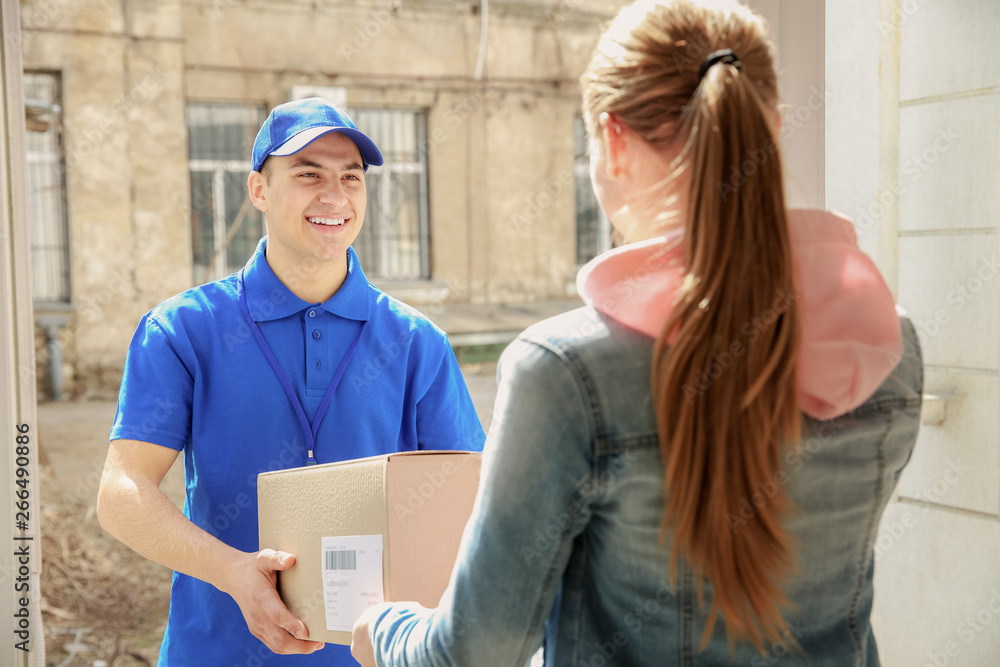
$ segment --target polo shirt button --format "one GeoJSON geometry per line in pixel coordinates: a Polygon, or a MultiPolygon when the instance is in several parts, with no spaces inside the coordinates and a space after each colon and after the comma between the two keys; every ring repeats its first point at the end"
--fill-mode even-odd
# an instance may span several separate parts
{"type": "Polygon", "coordinates": [[[318,369],[321,367],[321,362],[317,360],[315,363],[315,368],[318,369]]]}
{"type": "Polygon", "coordinates": [[[315,310],[312,310],[308,311],[308,316],[311,318],[315,318],[316,316],[316,312],[315,310]]]}
{"type": "Polygon", "coordinates": [[[313,338],[318,340],[321,336],[321,334],[319,330],[315,330],[311,333],[313,338]]]}

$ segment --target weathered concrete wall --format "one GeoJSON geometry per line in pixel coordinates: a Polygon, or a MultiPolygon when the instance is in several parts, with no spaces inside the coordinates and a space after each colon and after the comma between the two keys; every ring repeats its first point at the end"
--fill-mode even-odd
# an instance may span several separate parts
{"type": "MultiPolygon", "coordinates": [[[[579,107],[578,77],[588,61],[603,22],[623,3],[619,1],[491,2],[487,55],[483,81],[474,80],[481,28],[478,0],[344,2],[337,0],[22,0],[25,69],[58,71],[62,74],[74,315],[63,341],[69,391],[78,395],[116,389],[127,345],[139,316],[164,298],[192,285],[185,105],[191,101],[256,103],[267,109],[288,99],[293,85],[345,87],[349,106],[423,109],[427,115],[432,284],[447,286],[447,302],[508,303],[562,298],[575,272],[572,121],[579,107]]],[[[39,373],[45,372],[46,354],[40,350],[39,373]]]]}
{"type": "Polygon", "coordinates": [[[498,186],[488,189],[488,262],[487,297],[491,302],[516,300],[523,294],[535,295],[539,298],[564,298],[566,285],[575,275],[575,225],[573,159],[573,105],[521,93],[504,94],[502,103],[490,112],[487,122],[488,148],[487,179],[498,186]],[[552,128],[567,128],[569,131],[557,132],[552,128]],[[511,164],[523,167],[511,169],[511,164]]]}
{"type": "MultiPolygon", "coordinates": [[[[61,73],[72,299],[75,309],[61,338],[68,393],[82,395],[114,391],[120,378],[123,355],[139,317],[151,305],[189,286],[191,273],[187,155],[183,89],[183,51],[179,0],[153,2],[96,0],[77,1],[22,1],[22,51],[25,70],[55,71],[61,73]]],[[[45,373],[49,360],[43,346],[39,351],[38,373],[45,373]]]]}

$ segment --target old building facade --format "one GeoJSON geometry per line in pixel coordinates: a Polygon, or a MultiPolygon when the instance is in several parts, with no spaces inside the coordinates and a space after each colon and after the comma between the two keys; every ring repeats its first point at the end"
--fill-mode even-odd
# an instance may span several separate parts
{"type": "Polygon", "coordinates": [[[244,199],[252,138],[270,107],[293,98],[319,94],[342,102],[386,153],[387,165],[369,173],[369,215],[357,248],[370,280],[417,307],[444,304],[505,304],[567,299],[578,264],[609,243],[609,230],[599,221],[586,175],[577,80],[586,65],[602,25],[622,2],[488,2],[488,30],[483,33],[480,1],[191,0],[21,0],[21,17],[26,96],[36,106],[29,155],[34,225],[33,251],[39,380],[44,396],[60,388],[68,396],[110,395],[117,387],[128,341],[141,314],[164,298],[240,267],[263,232],[262,218],[244,199]]]}

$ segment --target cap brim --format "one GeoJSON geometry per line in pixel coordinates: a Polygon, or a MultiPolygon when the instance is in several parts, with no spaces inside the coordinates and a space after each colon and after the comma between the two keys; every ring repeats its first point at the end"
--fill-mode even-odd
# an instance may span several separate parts
{"type": "Polygon", "coordinates": [[[368,165],[381,166],[383,162],[383,158],[379,150],[369,138],[361,132],[351,128],[331,126],[321,126],[306,129],[298,133],[269,153],[269,155],[280,156],[287,156],[298,152],[320,137],[331,132],[338,132],[347,136],[356,144],[367,168],[368,165]]]}

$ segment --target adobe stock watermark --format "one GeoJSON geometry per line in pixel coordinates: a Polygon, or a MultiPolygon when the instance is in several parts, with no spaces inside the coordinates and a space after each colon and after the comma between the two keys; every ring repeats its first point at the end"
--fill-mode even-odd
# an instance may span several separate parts
{"type": "MultiPolygon", "coordinates": [[[[257,508],[253,498],[248,491],[239,491],[232,496],[230,502],[217,503],[217,511],[213,517],[207,521],[207,525],[201,527],[215,537],[230,529],[245,513],[249,512],[255,517],[257,512],[257,508]]],[[[261,473],[287,469],[303,463],[305,448],[297,438],[281,440],[281,451],[274,457],[258,472],[251,473],[245,481],[246,488],[256,489],[257,481],[257,475],[261,473]]]]}
{"type": "MultiPolygon", "coordinates": [[[[1000,613],[1000,592],[997,588],[993,588],[987,601],[975,612],[967,614],[966,618],[956,627],[956,632],[964,642],[965,647],[972,644],[976,639],[994,620],[1000,613]]],[[[960,656],[963,648],[957,641],[950,641],[939,651],[930,651],[926,653],[928,660],[919,667],[956,667],[967,664],[952,660],[960,656]]]]}
{"type": "Polygon", "coordinates": [[[895,15],[891,21],[880,19],[878,23],[878,27],[882,37],[885,38],[897,31],[904,25],[926,4],[927,0],[902,0],[899,13],[895,15]]]}
{"type": "Polygon", "coordinates": [[[566,192],[572,192],[575,180],[572,170],[562,170],[555,176],[545,181],[540,189],[533,196],[529,197],[522,209],[512,214],[510,220],[514,229],[519,232],[523,232],[538,222],[540,217],[556,200],[559,196],[566,192]]]}
{"type": "MultiPolygon", "coordinates": [[[[971,466],[963,464],[962,459],[959,458],[954,460],[949,459],[947,462],[947,468],[942,477],[931,484],[923,488],[916,496],[917,499],[929,502],[938,502],[945,497],[949,489],[953,487],[963,480],[967,473],[974,470],[971,466]]],[[[925,507],[922,512],[926,512],[929,508],[925,507]]]]}
{"type": "Polygon", "coordinates": [[[771,306],[741,326],[740,334],[746,339],[746,343],[739,339],[731,342],[727,348],[713,354],[708,368],[699,369],[695,385],[685,384],[683,388],[684,395],[689,404],[709,391],[716,380],[733,367],[738,359],[747,353],[749,346],[755,344],[763,333],[773,326],[781,315],[785,313],[797,299],[796,293],[792,290],[779,289],[776,293],[771,306]]]}
{"type": "Polygon", "coordinates": [[[782,120],[780,134],[780,139],[787,139],[806,124],[811,121],[816,113],[824,107],[833,95],[828,89],[811,86],[809,90],[810,94],[804,103],[783,109],[781,116],[782,120]]]}
{"type": "Polygon", "coordinates": [[[781,659],[796,652],[804,635],[809,628],[800,621],[792,621],[786,628],[779,639],[771,644],[767,650],[753,657],[750,662],[750,667],[766,667],[780,663],[781,659]]]}
{"type": "MultiPolygon", "coordinates": [[[[645,291],[649,283],[661,270],[673,268],[683,270],[683,247],[679,238],[666,242],[654,252],[647,256],[641,265],[615,281],[613,289],[614,295],[607,298],[600,306],[601,311],[613,316],[623,303],[627,303],[635,293],[645,291]]],[[[588,334],[593,331],[582,332],[588,334]]]]}
{"type": "Polygon", "coordinates": [[[240,6],[246,6],[246,2],[239,0],[211,0],[210,13],[209,15],[212,20],[217,21],[222,19],[232,10],[240,6]]]}
{"type": "Polygon", "coordinates": [[[696,71],[708,54],[716,50],[716,45],[705,32],[694,35],[692,39],[676,42],[672,58],[677,72],[679,73],[689,69],[696,71]]]}
{"type": "MultiPolygon", "coordinates": [[[[583,311],[584,315],[578,322],[574,324],[569,333],[569,337],[574,338],[588,337],[599,331],[604,330],[607,326],[600,312],[596,307],[583,311]]],[[[617,302],[613,300],[609,300],[607,305],[612,305],[617,308],[617,302]]],[[[613,310],[607,309],[602,310],[613,316],[613,310]]]]}
{"type": "MultiPolygon", "coordinates": [[[[374,357],[366,358],[361,366],[355,366],[347,381],[356,394],[360,394],[378,380],[382,374],[399,359],[404,359],[409,355],[412,343],[417,335],[417,330],[409,329],[399,332],[394,340],[384,341],[379,342],[379,348],[374,357]]],[[[437,299],[418,310],[430,320],[443,314],[446,305],[460,297],[458,287],[454,281],[448,280],[444,284],[445,294],[444,298],[437,299]]]]}
{"type": "Polygon", "coordinates": [[[740,498],[737,513],[727,513],[727,523],[734,533],[758,515],[759,511],[769,503],[791,480],[789,473],[797,473],[827,444],[844,428],[843,423],[833,420],[820,423],[816,433],[801,444],[800,448],[788,450],[784,456],[785,467],[774,470],[769,480],[755,483],[756,489],[749,497],[740,498]]]}
{"type": "MultiPolygon", "coordinates": [[[[266,298],[261,300],[254,299],[252,303],[248,299],[248,308],[254,321],[266,319],[272,315],[277,307],[287,302],[287,291],[275,287],[266,298]]],[[[254,336],[251,329],[244,317],[236,317],[235,330],[227,330],[223,332],[222,338],[228,352],[232,353],[245,342],[249,341],[254,336]]]]}
{"type": "MultiPolygon", "coordinates": [[[[891,550],[918,522],[917,514],[905,506],[898,518],[888,520],[881,528],[873,546],[873,556],[876,560],[891,550]]],[[[947,469],[940,479],[925,487],[916,495],[917,499],[930,503],[937,503],[943,500],[949,490],[963,480],[966,474],[974,469],[970,466],[964,465],[961,459],[947,461],[947,469]]],[[[855,556],[854,563],[859,572],[866,572],[869,562],[867,555],[855,556]]],[[[926,505],[920,508],[920,514],[926,514],[931,508],[926,505]]]]}
{"type": "MultiPolygon", "coordinates": [[[[306,448],[304,443],[294,436],[289,439],[282,439],[280,452],[258,471],[251,473],[246,480],[247,487],[256,488],[258,474],[304,465],[306,457],[306,448]]],[[[298,424],[293,428],[298,431],[298,424]]]]}
{"type": "MultiPolygon", "coordinates": [[[[757,174],[766,162],[779,152],[779,142],[773,137],[769,137],[763,146],[747,150],[745,158],[740,164],[731,166],[728,179],[717,183],[717,190],[723,202],[728,201],[729,196],[737,192],[749,179],[757,174]]],[[[813,86],[805,103],[783,110],[780,134],[780,140],[785,140],[810,121],[817,112],[825,106],[831,97],[831,92],[813,86]]]]}
{"type": "Polygon", "coordinates": [[[173,402],[169,397],[165,398],[157,398],[153,409],[149,416],[141,422],[140,427],[143,434],[150,435],[158,432],[158,428],[172,417],[175,412],[183,408],[182,404],[173,402]]]}
{"type": "Polygon", "coordinates": [[[612,634],[609,641],[594,641],[594,648],[588,657],[579,659],[578,666],[583,667],[603,667],[609,665],[619,664],[615,659],[619,652],[630,643],[630,641],[641,633],[644,627],[658,615],[673,600],[675,593],[673,587],[666,581],[661,578],[653,595],[638,604],[624,616],[623,621],[628,631],[618,630],[612,634]]]}
{"type": "Polygon", "coordinates": [[[379,342],[379,349],[374,357],[366,359],[360,372],[352,372],[349,383],[355,394],[361,394],[363,390],[369,388],[390,365],[408,351],[414,335],[413,331],[407,330],[398,333],[395,340],[379,342]]]}
{"type": "Polygon", "coordinates": [[[467,122],[470,117],[482,108],[488,96],[492,93],[497,93],[501,90],[489,83],[484,82],[477,85],[474,92],[465,96],[460,100],[451,103],[442,115],[443,123],[431,130],[427,138],[426,147],[422,147],[417,151],[424,159],[434,154],[439,147],[446,143],[453,134],[467,122]]]}
{"type": "Polygon", "coordinates": [[[68,169],[74,168],[117,131],[118,127],[135,107],[152,97],[162,88],[166,75],[155,62],[147,69],[143,78],[117,101],[109,112],[95,126],[83,129],[80,133],[82,139],[75,142],[66,155],[66,165],[68,169]]]}
{"type": "MultiPolygon", "coordinates": [[[[278,307],[287,302],[287,290],[276,288],[269,292],[265,298],[248,300],[248,308],[253,319],[258,322],[271,316],[278,307]]],[[[232,353],[253,337],[250,326],[242,316],[236,316],[234,325],[222,332],[222,338],[228,352],[232,353]]],[[[304,259],[293,264],[290,268],[290,277],[302,281],[312,280],[316,272],[322,265],[321,261],[313,259],[304,259]]]]}
{"type": "Polygon", "coordinates": [[[960,312],[969,304],[976,300],[985,288],[989,286],[1000,272],[1000,256],[995,254],[988,256],[981,256],[976,264],[976,268],[973,273],[960,282],[952,285],[945,296],[948,307],[937,307],[930,316],[918,319],[914,318],[913,323],[920,342],[925,344],[936,336],[948,325],[952,322],[954,314],[960,312]]]}
{"type": "Polygon", "coordinates": [[[615,456],[609,467],[584,482],[577,491],[574,499],[564,512],[549,514],[549,522],[544,529],[540,528],[534,531],[534,542],[520,545],[520,554],[528,565],[558,544],[578,519],[582,517],[589,503],[631,468],[638,459],[638,455],[631,449],[615,456]]]}
{"type": "Polygon", "coordinates": [[[78,303],[77,310],[80,317],[90,323],[95,323],[101,320],[105,309],[109,305],[117,298],[121,297],[127,288],[129,277],[124,270],[112,270],[111,277],[101,289],[90,293],[83,301],[78,303]]]}
{"type": "Polygon", "coordinates": [[[20,30],[12,30],[7,32],[6,39],[22,49],[22,54],[29,52],[34,37],[33,33],[40,32],[53,27],[56,17],[67,13],[67,6],[72,6],[72,10],[78,12],[82,9],[89,9],[103,4],[98,0],[41,0],[30,4],[21,3],[20,30]]]}
{"type": "Polygon", "coordinates": [[[398,520],[402,523],[421,510],[428,501],[448,482],[448,478],[454,475],[456,471],[456,466],[454,462],[449,460],[444,462],[439,469],[425,472],[422,478],[415,485],[411,485],[407,490],[404,502],[397,502],[391,507],[398,520]]]}
{"type": "MultiPolygon", "coordinates": [[[[113,270],[109,281],[99,290],[93,292],[78,302],[76,316],[70,319],[62,329],[62,333],[54,342],[60,354],[65,352],[66,346],[64,339],[73,339],[83,323],[92,324],[100,322],[106,308],[116,299],[121,298],[128,285],[127,280],[128,276],[123,270],[113,270]]],[[[23,377],[37,377],[40,364],[52,363],[53,351],[48,344],[37,348],[34,358],[22,359],[18,369],[23,377]]]]}
{"type": "Polygon", "coordinates": [[[340,51],[348,63],[365,50],[376,40],[380,37],[385,28],[389,25],[398,13],[402,6],[402,0],[391,0],[387,7],[374,9],[368,14],[367,19],[361,26],[355,26],[350,41],[341,41],[340,51]]]}
{"type": "Polygon", "coordinates": [[[896,205],[900,197],[905,194],[926,174],[942,155],[950,150],[963,137],[950,128],[939,129],[931,144],[917,155],[906,160],[900,167],[901,177],[895,180],[889,188],[878,193],[874,200],[863,210],[855,213],[853,217],[859,233],[875,227],[882,212],[896,205]]]}
{"type": "Polygon", "coordinates": [[[559,0],[552,9],[549,15],[550,20],[556,23],[561,23],[567,21],[572,13],[579,8],[584,0],[559,0]]]}

